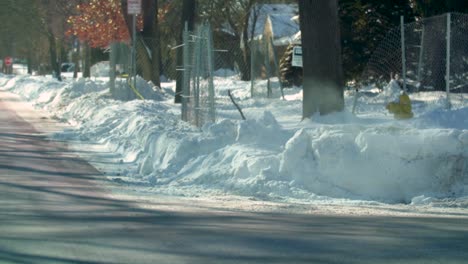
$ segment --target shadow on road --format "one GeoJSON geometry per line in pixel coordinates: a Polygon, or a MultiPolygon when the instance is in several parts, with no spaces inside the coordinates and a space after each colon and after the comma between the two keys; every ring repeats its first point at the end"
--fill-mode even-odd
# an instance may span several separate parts
{"type": "MultiPolygon", "coordinates": [[[[109,191],[101,188],[98,182],[104,179],[97,170],[71,152],[64,142],[50,141],[4,106],[0,100],[0,193],[0,263],[466,263],[468,256],[468,218],[420,217],[366,217],[254,213],[223,211],[207,208],[202,213],[196,210],[178,211],[152,210],[134,202],[109,198],[109,191]]],[[[161,206],[182,206],[175,197],[173,203],[157,203],[161,206]]]]}

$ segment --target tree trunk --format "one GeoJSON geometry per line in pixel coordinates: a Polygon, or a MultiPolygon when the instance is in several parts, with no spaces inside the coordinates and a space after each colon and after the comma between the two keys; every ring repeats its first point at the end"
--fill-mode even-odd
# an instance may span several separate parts
{"type": "Polygon", "coordinates": [[[31,44],[28,45],[27,56],[27,70],[29,75],[32,75],[33,72],[32,67],[33,61],[32,63],[33,57],[32,59],[33,55],[32,52],[32,48],[31,44]]]}
{"type": "Polygon", "coordinates": [[[109,66],[110,70],[109,75],[109,91],[112,98],[116,98],[115,89],[116,80],[116,76],[117,66],[116,68],[117,63],[117,59],[118,47],[117,49],[118,44],[113,42],[110,46],[109,66]]]}
{"type": "Polygon", "coordinates": [[[144,79],[149,81],[152,77],[152,65],[150,56],[148,52],[149,47],[148,47],[143,35],[139,35],[141,36],[137,36],[136,45],[136,59],[137,75],[139,75],[144,79]]]}
{"type": "Polygon", "coordinates": [[[152,81],[154,85],[160,87],[160,65],[161,61],[160,48],[159,34],[158,15],[158,0],[144,0],[143,3],[143,7],[144,17],[143,15],[144,25],[143,31],[142,33],[144,42],[150,53],[148,54],[149,64],[148,66],[150,71],[148,80],[152,81]]]}
{"type": "Polygon", "coordinates": [[[158,0],[145,0],[143,3],[143,12],[144,28],[137,44],[137,54],[139,55],[137,60],[140,72],[145,80],[151,80],[153,84],[159,87],[160,85],[160,59],[159,34],[158,21],[157,16],[158,4],[158,0]]]}
{"type": "Polygon", "coordinates": [[[241,38],[240,37],[236,37],[234,42],[233,43],[231,52],[227,55],[234,57],[231,59],[237,64],[240,74],[241,80],[245,81],[249,81],[251,77],[251,65],[250,44],[247,43],[249,51],[245,51],[245,49],[241,49],[240,45],[239,44],[241,40],[241,38]]]}
{"type": "Polygon", "coordinates": [[[158,1],[154,0],[154,8],[155,12],[152,27],[151,33],[152,37],[151,49],[152,67],[152,76],[151,81],[152,79],[153,84],[159,87],[161,86],[160,82],[161,70],[161,57],[160,36],[158,16],[158,1]]]}
{"type": "Polygon", "coordinates": [[[318,111],[321,114],[326,114],[337,111],[342,111],[344,107],[343,86],[343,78],[341,56],[341,46],[339,33],[338,11],[337,0],[312,0],[308,1],[299,1],[300,24],[302,35],[303,59],[303,118],[308,118],[318,111]]]}
{"type": "Polygon", "coordinates": [[[60,69],[63,62],[68,62],[67,53],[63,39],[59,39],[61,38],[57,39],[59,40],[59,62],[58,62],[60,69]]]}
{"type": "Polygon", "coordinates": [[[62,81],[61,76],[60,65],[58,64],[57,57],[57,51],[56,40],[55,36],[52,32],[52,29],[49,28],[48,31],[49,50],[51,66],[54,74],[57,79],[57,80],[62,81]]]}
{"type": "Polygon", "coordinates": [[[86,43],[84,47],[84,63],[83,68],[84,66],[83,72],[83,76],[84,78],[88,78],[92,75],[90,74],[91,64],[91,47],[86,43]]]}
{"type": "MultiPolygon", "coordinates": [[[[136,56],[137,54],[136,62],[137,72],[143,79],[152,81],[156,86],[160,86],[160,62],[159,31],[157,18],[158,4],[158,0],[143,0],[142,5],[144,27],[141,35],[137,36],[136,45],[136,56]]],[[[121,8],[124,15],[129,33],[132,35],[133,26],[131,16],[127,15],[127,1],[121,0],[121,8]]]]}
{"type": "MultiPolygon", "coordinates": [[[[187,22],[189,31],[193,31],[194,27],[195,18],[196,0],[183,0],[182,17],[181,23],[182,23],[181,31],[179,34],[179,42],[182,43],[182,37],[185,23],[187,22]]],[[[183,74],[181,71],[177,71],[176,88],[175,103],[182,103],[182,94],[183,74]]],[[[182,66],[183,62],[183,49],[179,48],[177,51],[177,66],[182,66]]]]}
{"type": "MultiPolygon", "coordinates": [[[[249,42],[249,21],[250,15],[247,15],[244,19],[244,25],[243,29],[242,40],[241,38],[243,49],[242,48],[243,54],[242,55],[243,61],[243,66],[239,65],[239,68],[241,76],[241,80],[245,81],[252,80],[250,79],[254,77],[252,76],[251,75],[251,48],[252,48],[249,42]]],[[[253,43],[254,35],[254,30],[256,22],[256,14],[254,14],[254,18],[252,22],[251,39],[251,43],[253,43]]],[[[250,2],[249,6],[253,5],[250,2]]]]}
{"type": "Polygon", "coordinates": [[[76,46],[75,48],[74,46],[73,53],[73,61],[75,68],[74,66],[74,71],[73,78],[75,78],[75,80],[78,76],[78,72],[80,72],[80,64],[79,66],[80,58],[80,47],[81,45],[79,41],[77,39],[76,46]],[[76,51],[75,49],[76,47],[76,51]]]}

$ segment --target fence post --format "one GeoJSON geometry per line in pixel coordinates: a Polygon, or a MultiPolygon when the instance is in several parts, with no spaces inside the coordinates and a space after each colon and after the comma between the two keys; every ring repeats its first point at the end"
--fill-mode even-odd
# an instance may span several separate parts
{"type": "Polygon", "coordinates": [[[405,40],[404,21],[404,16],[401,16],[400,18],[401,30],[401,47],[402,65],[402,69],[403,87],[403,91],[406,92],[407,92],[406,81],[406,59],[405,40]]]}
{"type": "Polygon", "coordinates": [[[254,96],[254,84],[255,86],[254,74],[255,50],[254,51],[255,45],[254,47],[255,40],[252,38],[250,42],[250,64],[251,90],[251,98],[255,97],[254,96]]]}
{"type": "Polygon", "coordinates": [[[109,76],[109,81],[110,93],[113,98],[115,94],[115,89],[116,85],[115,80],[116,82],[116,74],[117,54],[117,49],[116,45],[117,45],[115,42],[110,45],[110,50],[109,71],[110,69],[109,76]]]}
{"type": "Polygon", "coordinates": [[[137,42],[136,35],[136,14],[132,15],[132,38],[132,68],[133,86],[136,90],[136,74],[137,73],[136,66],[136,43],[137,42]]]}
{"type": "MultiPolygon", "coordinates": [[[[279,82],[282,99],[285,100],[285,99],[283,88],[284,90],[283,85],[281,81],[281,77],[278,60],[277,57],[276,52],[273,52],[274,65],[276,74],[278,78],[278,82],[279,82]]],[[[272,37],[270,37],[270,44],[273,48],[274,46],[274,42],[272,37]]]]}
{"type": "Polygon", "coordinates": [[[183,74],[182,97],[182,120],[184,121],[188,121],[188,104],[189,92],[190,78],[190,74],[191,70],[189,64],[190,64],[189,59],[190,61],[189,52],[189,44],[190,46],[189,39],[188,24],[186,21],[185,23],[183,35],[183,74]]]}
{"type": "Polygon", "coordinates": [[[271,74],[270,55],[270,49],[268,41],[267,42],[265,38],[263,38],[264,42],[264,47],[265,51],[264,58],[264,62],[266,74],[267,82],[267,98],[271,98],[272,94],[271,84],[270,80],[271,74]]]}
{"type": "Polygon", "coordinates": [[[358,101],[359,93],[359,89],[356,88],[355,90],[355,94],[353,102],[352,113],[353,114],[355,114],[356,109],[358,101]]]}
{"type": "Polygon", "coordinates": [[[418,93],[422,84],[422,78],[423,60],[425,40],[425,26],[423,21],[422,23],[422,29],[420,45],[419,59],[418,66],[418,73],[417,78],[418,84],[417,91],[418,93]]]}
{"type": "Polygon", "coordinates": [[[450,65],[451,45],[451,13],[447,13],[447,34],[446,39],[447,43],[446,54],[446,82],[447,104],[448,108],[452,107],[451,106],[450,95],[450,65]]]}
{"type": "Polygon", "coordinates": [[[207,24],[206,32],[207,44],[207,53],[209,77],[208,83],[209,87],[208,95],[209,93],[209,112],[210,118],[213,123],[216,121],[215,118],[215,106],[214,93],[215,95],[214,88],[214,83],[213,79],[214,73],[214,58],[213,54],[214,50],[213,45],[213,39],[212,32],[211,28],[209,24],[207,24]]]}
{"type": "Polygon", "coordinates": [[[201,77],[202,57],[202,45],[204,45],[203,40],[204,42],[203,36],[204,26],[198,29],[195,38],[195,42],[194,53],[195,57],[194,70],[194,92],[193,96],[194,102],[195,124],[198,128],[200,125],[200,81],[201,77]]]}

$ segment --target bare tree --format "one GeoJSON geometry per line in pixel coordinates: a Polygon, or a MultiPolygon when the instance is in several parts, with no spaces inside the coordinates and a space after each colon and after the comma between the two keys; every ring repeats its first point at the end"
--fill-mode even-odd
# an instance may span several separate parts
{"type": "MultiPolygon", "coordinates": [[[[158,0],[142,0],[142,13],[144,25],[143,31],[137,35],[136,44],[137,58],[137,72],[146,80],[151,80],[155,86],[160,86],[160,64],[161,60],[159,36],[158,9],[158,0]]],[[[133,25],[131,17],[127,13],[127,8],[128,0],[121,0],[121,9],[125,19],[129,33],[131,34],[133,25]]]]}
{"type": "Polygon", "coordinates": [[[0,27],[0,34],[3,36],[7,36],[0,39],[0,57],[9,56],[13,56],[19,58],[27,58],[28,73],[32,74],[33,59],[38,60],[39,54],[43,54],[42,50],[44,50],[44,35],[40,33],[44,30],[39,26],[41,23],[35,5],[31,5],[30,1],[22,0],[15,1],[2,1],[0,4],[0,19],[2,22],[2,27],[0,27]]]}
{"type": "Polygon", "coordinates": [[[303,59],[303,71],[304,75],[303,86],[303,118],[307,118],[317,112],[321,114],[326,114],[337,111],[342,111],[344,107],[343,88],[343,79],[341,53],[340,32],[339,28],[337,0],[299,0],[300,24],[302,35],[303,59]]]}
{"type": "Polygon", "coordinates": [[[158,19],[158,0],[144,0],[143,5],[144,16],[143,18],[144,26],[142,34],[145,42],[151,53],[151,80],[155,86],[160,87],[160,80],[161,68],[160,70],[161,63],[161,59],[160,34],[158,19]]]}
{"type": "Polygon", "coordinates": [[[47,37],[49,44],[50,62],[53,71],[57,79],[61,81],[61,72],[60,65],[62,61],[66,56],[65,41],[65,30],[68,18],[72,13],[77,1],[62,1],[40,0],[36,1],[37,7],[37,11],[41,19],[42,25],[43,32],[47,37]]]}
{"type": "Polygon", "coordinates": [[[58,79],[60,80],[60,64],[59,60],[65,56],[66,48],[64,44],[64,35],[67,15],[75,0],[67,1],[58,1],[42,0],[34,1],[19,0],[15,1],[3,1],[1,10],[3,11],[1,20],[3,21],[2,27],[6,27],[10,31],[10,35],[13,41],[11,42],[14,46],[13,50],[16,56],[21,56],[28,59],[28,72],[32,73],[32,61],[35,53],[41,53],[42,50],[48,50],[49,56],[49,63],[58,79]],[[48,47],[43,47],[43,39],[47,39],[48,47]],[[31,51],[36,48],[35,52],[31,51]]]}
{"type": "Polygon", "coordinates": [[[233,46],[232,55],[238,66],[240,71],[241,79],[246,81],[251,79],[251,75],[250,63],[251,57],[251,40],[254,35],[255,27],[257,22],[260,5],[256,4],[261,1],[253,0],[232,0],[228,1],[213,1],[218,3],[217,8],[213,11],[217,12],[211,16],[218,18],[220,26],[224,26],[227,24],[234,34],[233,39],[234,43],[237,43],[238,45],[233,46]]]}

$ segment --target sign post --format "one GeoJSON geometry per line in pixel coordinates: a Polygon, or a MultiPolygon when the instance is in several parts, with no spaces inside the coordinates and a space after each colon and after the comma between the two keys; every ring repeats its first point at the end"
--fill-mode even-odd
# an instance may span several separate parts
{"type": "Polygon", "coordinates": [[[5,57],[4,60],[5,67],[4,72],[7,74],[11,74],[12,72],[12,68],[11,68],[13,64],[13,59],[10,57],[5,57]]]}
{"type": "Polygon", "coordinates": [[[127,11],[129,15],[132,15],[132,43],[131,60],[132,58],[131,65],[131,72],[133,79],[133,88],[136,89],[136,16],[140,14],[141,14],[142,8],[141,0],[127,0],[127,11]]]}
{"type": "Polygon", "coordinates": [[[141,14],[141,0],[128,0],[128,4],[127,9],[129,15],[137,15],[141,14]]]}
{"type": "Polygon", "coordinates": [[[4,59],[5,65],[9,67],[10,66],[13,64],[13,61],[11,57],[7,57],[4,59]]]}

